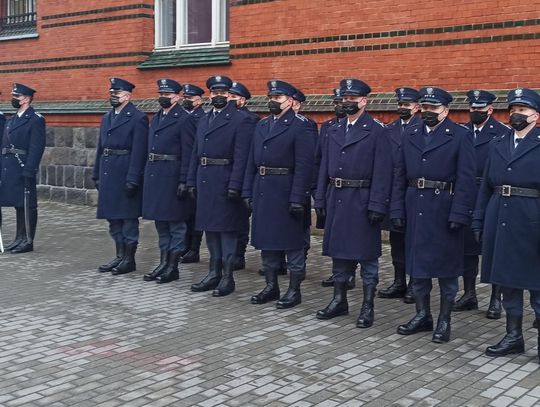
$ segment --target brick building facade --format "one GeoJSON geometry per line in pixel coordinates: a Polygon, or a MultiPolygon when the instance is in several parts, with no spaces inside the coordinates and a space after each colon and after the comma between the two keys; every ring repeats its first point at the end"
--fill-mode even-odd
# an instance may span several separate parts
{"type": "MultiPolygon", "coordinates": [[[[392,91],[397,86],[440,86],[456,93],[453,116],[460,122],[467,119],[463,93],[472,88],[484,88],[504,96],[505,90],[520,86],[537,88],[540,63],[540,19],[537,12],[540,1],[532,0],[516,3],[494,0],[439,2],[435,1],[345,0],[124,0],[106,1],[0,0],[0,110],[10,114],[9,95],[12,82],[23,82],[37,89],[35,105],[46,117],[49,128],[46,152],[41,171],[41,195],[45,197],[72,202],[94,204],[95,196],[89,176],[93,160],[99,119],[107,109],[108,78],[114,76],[126,78],[137,85],[134,95],[137,104],[149,113],[157,110],[155,81],[163,76],[203,86],[208,76],[221,73],[247,84],[253,94],[252,109],[264,112],[266,80],[276,78],[291,81],[308,95],[305,112],[321,122],[333,110],[329,93],[341,78],[351,76],[365,80],[373,89],[369,110],[384,121],[392,120],[395,107],[392,91]]],[[[497,116],[504,118],[504,102],[496,102],[497,116]]]]}

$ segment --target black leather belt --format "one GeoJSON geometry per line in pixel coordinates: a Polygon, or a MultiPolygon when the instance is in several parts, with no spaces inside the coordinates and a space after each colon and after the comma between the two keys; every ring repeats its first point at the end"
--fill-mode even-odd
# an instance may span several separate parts
{"type": "Polygon", "coordinates": [[[116,149],[104,148],[103,151],[103,156],[118,155],[126,155],[130,154],[131,150],[120,149],[116,149]]]}
{"type": "Polygon", "coordinates": [[[411,188],[412,187],[419,189],[434,189],[439,191],[442,190],[448,190],[453,191],[453,182],[438,181],[428,180],[424,178],[419,178],[417,179],[409,179],[408,184],[411,188]]]}
{"type": "Polygon", "coordinates": [[[336,178],[330,177],[329,180],[330,184],[336,188],[343,188],[347,187],[352,188],[369,188],[371,184],[371,179],[361,180],[346,179],[340,178],[336,178]]]}
{"type": "Polygon", "coordinates": [[[233,160],[224,158],[215,158],[201,157],[200,160],[200,165],[203,166],[214,166],[212,165],[224,166],[232,164],[233,160]]]}
{"type": "Polygon", "coordinates": [[[540,198],[540,190],[536,189],[516,187],[508,185],[504,185],[500,186],[494,186],[494,192],[503,196],[504,197],[516,196],[536,198],[540,198]]]}
{"type": "Polygon", "coordinates": [[[260,166],[259,165],[258,170],[259,175],[263,176],[268,175],[287,175],[292,173],[293,172],[291,168],[273,167],[264,166],[260,166]]]}
{"type": "Polygon", "coordinates": [[[476,177],[476,184],[479,185],[483,182],[483,178],[481,177],[476,177]]]}
{"type": "Polygon", "coordinates": [[[11,148],[3,148],[2,151],[2,155],[9,155],[7,154],[16,155],[26,155],[27,153],[27,151],[26,150],[11,148]]]}
{"type": "Polygon", "coordinates": [[[149,162],[160,161],[176,161],[180,160],[180,156],[174,155],[160,154],[150,153],[148,156],[148,160],[149,162]]]}

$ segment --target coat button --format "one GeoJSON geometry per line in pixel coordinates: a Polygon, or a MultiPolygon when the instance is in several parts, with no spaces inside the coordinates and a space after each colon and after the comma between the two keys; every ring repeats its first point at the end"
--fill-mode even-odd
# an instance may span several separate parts
{"type": "Polygon", "coordinates": [[[262,147],[265,149],[267,149],[267,146],[262,147]]]}
{"type": "Polygon", "coordinates": [[[345,151],[342,151],[342,154],[345,154],[345,151]]]}
{"type": "Polygon", "coordinates": [[[501,224],[504,228],[506,225],[506,223],[504,222],[501,224]]]}
{"type": "Polygon", "coordinates": [[[423,197],[425,196],[422,194],[420,194],[421,199],[423,197]]]}
{"type": "Polygon", "coordinates": [[[509,167],[508,166],[507,171],[511,171],[512,169],[513,168],[509,167]]]}
{"type": "Polygon", "coordinates": [[[504,207],[508,207],[508,204],[506,203],[503,204],[504,207]]]}
{"type": "Polygon", "coordinates": [[[424,158],[422,158],[422,160],[423,162],[428,161],[424,158]]]}
{"type": "Polygon", "coordinates": [[[342,170],[342,167],[339,167],[339,170],[342,170]]]}
{"type": "Polygon", "coordinates": [[[419,212],[419,216],[422,216],[424,214],[421,212],[419,212]]]}

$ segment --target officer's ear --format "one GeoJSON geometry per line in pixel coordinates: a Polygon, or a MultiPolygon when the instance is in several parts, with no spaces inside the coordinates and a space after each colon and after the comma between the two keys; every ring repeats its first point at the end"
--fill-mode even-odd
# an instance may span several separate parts
{"type": "Polygon", "coordinates": [[[489,105],[487,112],[489,116],[490,115],[491,116],[492,115],[494,110],[492,105],[489,105]]]}

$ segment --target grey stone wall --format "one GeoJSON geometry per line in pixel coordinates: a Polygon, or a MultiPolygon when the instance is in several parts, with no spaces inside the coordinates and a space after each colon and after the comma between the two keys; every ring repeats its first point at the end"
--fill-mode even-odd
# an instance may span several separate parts
{"type": "Polygon", "coordinates": [[[92,171],[95,158],[95,152],[99,134],[99,128],[77,127],[47,127],[47,134],[46,147],[41,164],[39,174],[38,193],[39,199],[73,204],[95,206],[97,205],[97,192],[92,177],[92,171]]]}

